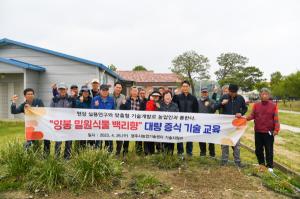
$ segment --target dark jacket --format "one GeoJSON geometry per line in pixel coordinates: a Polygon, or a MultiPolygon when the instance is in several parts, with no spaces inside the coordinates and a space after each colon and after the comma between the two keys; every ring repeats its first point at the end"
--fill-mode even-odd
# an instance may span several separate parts
{"type": "Polygon", "coordinates": [[[167,105],[166,103],[162,102],[160,102],[160,107],[156,110],[166,112],[179,112],[179,109],[177,104],[173,102],[171,102],[171,103],[167,105]]]}
{"type": "MultiPolygon", "coordinates": [[[[131,98],[128,98],[126,101],[126,103],[121,105],[120,108],[120,110],[131,110],[131,98]]],[[[141,100],[139,97],[138,100],[140,104],[140,110],[142,111],[146,109],[146,103],[147,103],[145,100],[141,100]]]]}
{"type": "Polygon", "coordinates": [[[199,108],[199,113],[215,113],[216,109],[215,111],[214,105],[216,103],[212,100],[208,98],[206,99],[202,99],[200,98],[198,102],[199,108]],[[209,103],[206,107],[205,104],[207,102],[209,103]]]}
{"type": "Polygon", "coordinates": [[[223,95],[221,99],[220,99],[218,103],[216,103],[214,108],[217,109],[222,109],[222,114],[233,115],[237,114],[235,113],[240,113],[243,115],[247,112],[248,108],[246,104],[243,96],[239,95],[232,99],[229,95],[223,95]],[[229,100],[227,104],[223,105],[221,104],[224,98],[229,100]]]}
{"type": "Polygon", "coordinates": [[[198,103],[197,98],[189,93],[187,96],[182,93],[173,98],[174,103],[178,104],[179,112],[183,112],[198,113],[198,103]]]}
{"type": "Polygon", "coordinates": [[[92,98],[89,96],[88,96],[87,100],[83,100],[83,102],[80,101],[80,99],[77,99],[76,102],[76,108],[86,109],[90,109],[91,107],[92,98]]]}
{"type": "MultiPolygon", "coordinates": [[[[15,103],[12,103],[11,108],[11,114],[15,114],[24,113],[24,108],[25,104],[29,104],[26,102],[22,102],[24,103],[20,104],[17,108],[15,103]]],[[[44,107],[44,105],[42,101],[43,100],[41,100],[37,98],[35,98],[32,103],[32,104],[29,105],[32,107],[44,107]]]]}
{"type": "Polygon", "coordinates": [[[75,108],[76,106],[76,99],[75,99],[70,96],[66,95],[65,97],[57,96],[53,97],[51,102],[50,107],[63,108],[75,108]]]}

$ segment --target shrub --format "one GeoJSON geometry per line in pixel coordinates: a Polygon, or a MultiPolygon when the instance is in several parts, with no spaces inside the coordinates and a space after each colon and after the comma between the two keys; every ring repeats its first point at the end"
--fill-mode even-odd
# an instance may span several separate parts
{"type": "Polygon", "coordinates": [[[105,151],[87,149],[82,151],[74,157],[72,159],[70,163],[70,170],[72,173],[73,179],[72,177],[72,182],[75,188],[84,189],[91,187],[99,188],[104,189],[111,189],[114,185],[119,184],[122,173],[122,169],[121,162],[113,157],[112,155],[105,151]]]}

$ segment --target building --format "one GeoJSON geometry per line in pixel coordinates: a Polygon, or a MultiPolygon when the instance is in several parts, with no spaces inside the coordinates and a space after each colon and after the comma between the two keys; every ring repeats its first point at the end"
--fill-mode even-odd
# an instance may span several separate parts
{"type": "Polygon", "coordinates": [[[161,87],[163,87],[172,91],[174,91],[179,85],[181,81],[179,77],[176,74],[172,73],[154,73],[154,71],[116,71],[123,79],[128,80],[135,82],[136,87],[145,89],[147,94],[155,90],[157,90],[161,87]]]}
{"type": "Polygon", "coordinates": [[[123,78],[103,64],[62,53],[35,46],[8,39],[0,39],[0,118],[23,118],[22,114],[13,116],[15,115],[10,114],[10,104],[11,97],[15,94],[19,96],[18,104],[23,102],[23,90],[28,87],[33,88],[36,92],[36,96],[42,99],[45,105],[49,107],[52,96],[51,85],[54,83],[64,82],[68,85],[77,84],[79,87],[94,78],[98,78],[101,83],[105,83],[113,85],[116,80],[123,81],[123,78]]]}

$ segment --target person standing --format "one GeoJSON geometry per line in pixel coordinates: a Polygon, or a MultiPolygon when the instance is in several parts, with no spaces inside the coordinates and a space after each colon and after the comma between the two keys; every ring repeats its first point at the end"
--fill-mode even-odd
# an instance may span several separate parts
{"type": "MultiPolygon", "coordinates": [[[[201,96],[199,100],[199,113],[215,113],[214,105],[214,101],[209,98],[209,96],[208,89],[205,87],[201,89],[201,96]]],[[[202,142],[199,142],[200,152],[200,156],[206,156],[206,143],[202,142]]],[[[215,146],[213,143],[209,143],[209,153],[210,157],[215,157],[215,146]]]]}
{"type": "MultiPolygon", "coordinates": [[[[16,114],[25,113],[25,109],[31,107],[44,107],[44,104],[42,100],[37,98],[35,98],[35,93],[33,89],[31,88],[26,88],[23,92],[25,100],[24,102],[17,107],[16,102],[18,100],[18,96],[16,95],[15,94],[12,98],[11,110],[11,114],[16,114]]],[[[36,149],[38,146],[38,141],[36,140],[27,140],[25,144],[25,148],[27,151],[32,144],[36,149]]],[[[48,140],[44,140],[44,155],[47,156],[50,154],[50,141],[48,140]]]]}
{"type": "MultiPolygon", "coordinates": [[[[178,105],[179,111],[179,112],[188,113],[198,113],[198,102],[197,98],[190,93],[190,82],[186,80],[181,83],[181,94],[177,95],[176,98],[174,96],[173,101],[178,105]]],[[[187,155],[192,156],[193,148],[193,143],[191,142],[187,142],[186,145],[186,151],[187,155]]],[[[183,143],[178,143],[177,146],[178,155],[183,155],[184,152],[183,143]]]]}
{"type": "MultiPolygon", "coordinates": [[[[134,86],[130,88],[130,97],[126,100],[125,104],[122,104],[120,108],[122,110],[129,110],[140,111],[144,111],[146,107],[145,101],[141,100],[138,95],[138,88],[134,86]]],[[[135,144],[135,149],[137,154],[140,155],[142,154],[143,150],[143,145],[142,141],[136,141],[135,144]]],[[[123,146],[123,155],[127,154],[128,152],[129,145],[129,141],[124,141],[123,146]]]]}
{"type": "MultiPolygon", "coordinates": [[[[92,99],[91,108],[94,109],[100,109],[113,110],[115,109],[115,105],[113,97],[109,96],[109,86],[105,84],[102,84],[100,87],[100,95],[95,97],[92,99]]],[[[113,150],[113,141],[109,140],[110,141],[105,141],[105,149],[106,147],[108,152],[112,152],[113,150]]],[[[98,148],[102,149],[102,141],[98,140],[95,143],[95,147],[98,148]]]]}
{"type": "MultiPolygon", "coordinates": [[[[215,108],[220,110],[221,109],[222,110],[222,114],[231,115],[235,115],[236,117],[240,117],[246,113],[248,109],[246,105],[244,97],[238,94],[238,86],[234,84],[230,84],[229,87],[229,91],[228,95],[223,95],[220,101],[216,104],[215,108]]],[[[235,146],[232,146],[234,158],[234,161],[237,167],[242,167],[240,156],[240,139],[236,144],[235,146]]],[[[227,165],[228,161],[229,153],[229,146],[227,145],[221,145],[222,151],[222,156],[221,165],[223,166],[227,165]]]]}
{"type": "MultiPolygon", "coordinates": [[[[76,99],[75,99],[67,94],[67,87],[65,83],[60,83],[58,86],[58,95],[53,97],[51,101],[50,107],[57,108],[75,108],[76,106],[76,99]]],[[[71,140],[65,142],[64,158],[66,159],[70,159],[71,154],[72,142],[71,140]]],[[[57,141],[56,143],[55,141],[55,156],[58,158],[60,156],[61,146],[62,142],[61,141],[57,141]]]]}
{"type": "MultiPolygon", "coordinates": [[[[76,101],[76,108],[83,109],[90,109],[91,107],[91,105],[92,99],[90,95],[90,91],[88,87],[89,86],[82,86],[80,91],[81,95],[76,101]]],[[[86,147],[87,143],[91,144],[92,146],[93,142],[94,141],[90,142],[92,141],[81,140],[80,142],[79,140],[79,147],[82,149],[86,147]]]]}
{"type": "MultiPolygon", "coordinates": [[[[126,101],[126,97],[121,93],[123,88],[123,84],[122,86],[121,82],[115,82],[114,87],[114,91],[112,97],[113,95],[115,106],[115,110],[120,110],[122,103],[123,105],[126,101]]],[[[119,140],[117,140],[116,143],[116,155],[120,155],[122,147],[123,147],[123,141],[119,140]]]]}
{"type": "Polygon", "coordinates": [[[254,104],[252,111],[250,115],[246,117],[248,121],[254,120],[255,144],[255,153],[259,164],[267,167],[270,172],[273,172],[273,156],[274,140],[274,136],[278,135],[280,128],[278,113],[278,109],[277,105],[273,103],[270,99],[270,92],[268,88],[263,88],[260,92],[260,97],[261,101],[254,104]],[[265,150],[265,155],[264,153],[265,150]]]}
{"type": "MultiPolygon", "coordinates": [[[[159,111],[166,112],[179,112],[178,105],[176,103],[172,102],[172,93],[171,91],[167,91],[165,92],[164,92],[162,101],[160,102],[157,110],[159,111]]],[[[163,149],[164,153],[173,155],[174,149],[174,143],[163,143],[163,149]]]]}
{"type": "MultiPolygon", "coordinates": [[[[146,111],[157,111],[158,106],[157,105],[161,100],[161,96],[160,92],[157,91],[153,91],[150,95],[150,99],[147,101],[146,106],[146,111]]],[[[155,147],[155,142],[144,142],[144,151],[145,155],[151,155],[155,153],[155,147]]],[[[159,153],[161,149],[160,148],[157,148],[158,150],[159,153]]],[[[160,143],[156,143],[157,144],[162,144],[160,143]]]]}
{"type": "Polygon", "coordinates": [[[92,89],[91,90],[91,97],[93,98],[97,96],[99,96],[100,92],[99,87],[100,84],[98,79],[93,79],[91,82],[92,89]]]}

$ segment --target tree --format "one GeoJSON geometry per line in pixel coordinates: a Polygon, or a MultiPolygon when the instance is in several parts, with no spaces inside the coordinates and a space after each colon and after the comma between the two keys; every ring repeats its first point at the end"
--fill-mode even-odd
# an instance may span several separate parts
{"type": "Polygon", "coordinates": [[[275,86],[281,82],[283,78],[282,74],[280,74],[282,73],[278,71],[271,74],[271,80],[270,84],[271,88],[275,86]]]}
{"type": "Polygon", "coordinates": [[[195,91],[194,80],[200,80],[207,79],[210,77],[208,73],[209,67],[210,69],[209,59],[203,55],[199,55],[194,51],[188,51],[174,58],[172,61],[173,66],[171,67],[170,68],[172,72],[176,74],[183,79],[184,79],[188,80],[191,84],[192,94],[195,94],[195,91]]]}
{"type": "Polygon", "coordinates": [[[247,57],[245,57],[236,53],[223,53],[218,57],[217,58],[217,62],[220,67],[221,68],[217,71],[215,73],[217,77],[218,82],[222,87],[228,80],[230,80],[235,78],[231,75],[235,74],[236,75],[238,71],[242,70],[242,69],[248,62],[249,61],[247,57]]]}
{"type": "Polygon", "coordinates": [[[111,64],[107,67],[113,71],[116,71],[117,69],[117,67],[115,65],[111,64]]]}
{"type": "Polygon", "coordinates": [[[263,74],[263,72],[258,68],[254,66],[250,66],[246,67],[243,67],[241,72],[240,70],[237,75],[234,75],[238,85],[239,85],[242,90],[248,92],[254,89],[257,84],[260,83],[266,79],[264,79],[262,78],[263,74]]]}
{"type": "Polygon", "coordinates": [[[140,65],[135,66],[132,70],[133,71],[147,71],[147,70],[144,66],[140,65]]]}

